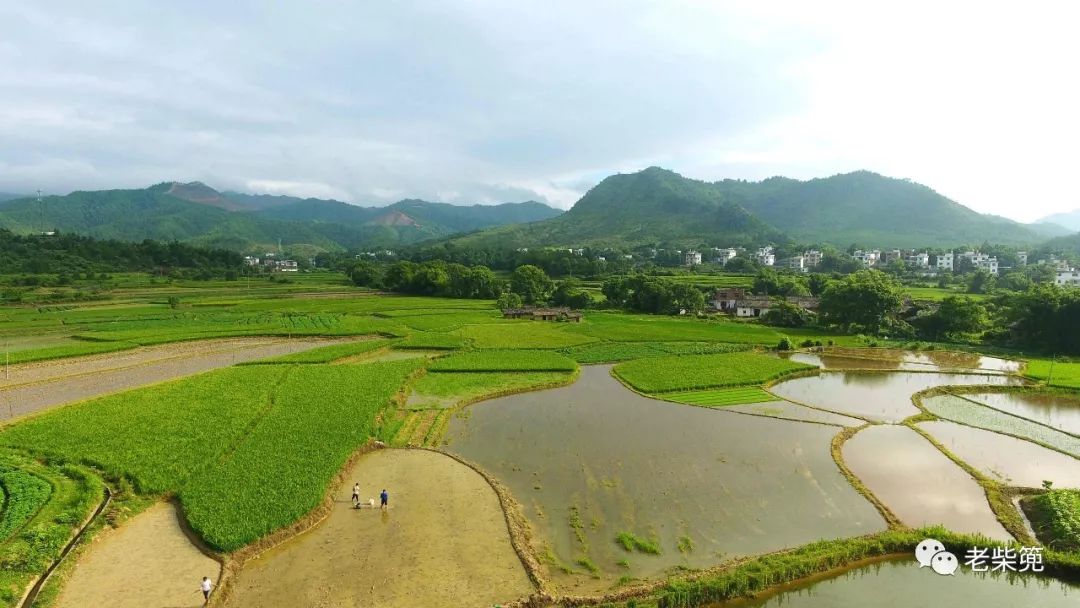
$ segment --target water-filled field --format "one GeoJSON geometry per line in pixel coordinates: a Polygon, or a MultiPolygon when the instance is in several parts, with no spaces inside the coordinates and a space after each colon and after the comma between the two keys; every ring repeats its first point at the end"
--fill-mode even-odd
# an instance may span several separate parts
{"type": "Polygon", "coordinates": [[[941,524],[958,532],[982,534],[994,539],[1009,540],[1010,536],[996,519],[982,489],[974,479],[916,432],[904,426],[878,425],[861,430],[845,443],[842,450],[845,462],[855,475],[907,525],[917,527],[941,524]]]}
{"type": "Polygon", "coordinates": [[[1035,488],[1041,487],[1044,480],[1051,480],[1055,487],[1080,488],[1080,460],[1024,440],[977,428],[946,421],[919,422],[919,427],[926,431],[960,459],[989,477],[1010,485],[1035,488]]]}
{"type": "Polygon", "coordinates": [[[871,606],[885,608],[911,608],[923,606],[969,606],[992,607],[1037,606],[1041,608],[1058,608],[1075,607],[1080,599],[1080,586],[1045,577],[978,573],[962,566],[953,577],[939,575],[926,568],[920,568],[914,559],[905,558],[874,563],[784,587],[755,599],[734,601],[708,606],[712,608],[860,608],[871,606]]]}
{"type": "Polygon", "coordinates": [[[1080,437],[1060,431],[1039,423],[984,406],[965,398],[953,395],[938,395],[923,399],[922,404],[930,412],[944,419],[1026,439],[1052,448],[1080,458],[1080,437]]]}
{"type": "Polygon", "coordinates": [[[816,539],[860,535],[884,529],[884,521],[841,475],[828,449],[836,427],[733,414],[648,399],[630,391],[610,376],[608,367],[584,367],[578,381],[570,386],[496,399],[471,406],[465,416],[451,421],[448,448],[483,467],[504,482],[522,505],[535,531],[537,544],[559,586],[587,590],[607,589],[618,577],[656,577],[673,567],[705,567],[731,558],[797,546],[816,539]],[[622,532],[629,550],[616,542],[622,532]],[[564,575],[563,568],[578,574],[564,575]]]}
{"type": "Polygon", "coordinates": [[[984,372],[1007,373],[1019,371],[1020,363],[1012,360],[983,356],[978,354],[953,351],[909,351],[890,349],[871,349],[831,348],[819,353],[802,353],[780,354],[784,358],[829,369],[858,369],[928,371],[968,370],[984,372]]]}
{"type": "Polygon", "coordinates": [[[771,392],[785,399],[876,421],[898,422],[919,412],[910,399],[914,393],[939,385],[1000,385],[1021,383],[1015,377],[996,375],[901,372],[890,373],[825,372],[815,376],[803,377],[781,382],[770,388],[771,392]]]}
{"type": "Polygon", "coordinates": [[[1015,415],[1048,425],[1064,432],[1080,435],[1080,395],[1020,393],[979,393],[977,394],[964,394],[966,398],[1015,415]]]}

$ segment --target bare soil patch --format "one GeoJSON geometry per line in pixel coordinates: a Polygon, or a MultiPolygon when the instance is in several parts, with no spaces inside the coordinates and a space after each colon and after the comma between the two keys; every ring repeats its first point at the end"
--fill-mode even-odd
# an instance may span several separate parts
{"type": "Polygon", "coordinates": [[[71,402],[148,385],[249,361],[304,351],[342,341],[328,339],[236,338],[167,344],[110,354],[12,366],[8,377],[0,385],[0,420],[14,418],[71,402]]]}
{"type": "Polygon", "coordinates": [[[221,565],[194,546],[182,528],[175,507],[168,503],[159,503],[115,529],[98,535],[76,565],[56,604],[56,608],[83,608],[89,606],[109,606],[113,608],[144,608],[148,607],[195,608],[203,605],[199,584],[203,576],[209,576],[216,584],[220,574],[221,565]]]}
{"type": "Polygon", "coordinates": [[[279,546],[245,564],[230,589],[227,607],[281,608],[299,606],[337,607],[376,606],[386,608],[491,606],[531,594],[534,590],[509,538],[506,522],[495,492],[479,474],[448,456],[421,450],[382,450],[360,457],[336,492],[336,504],[328,517],[313,530],[279,546]],[[371,508],[353,509],[349,499],[354,482],[360,481],[363,499],[375,498],[384,487],[390,492],[390,507],[386,512],[371,508]]]}

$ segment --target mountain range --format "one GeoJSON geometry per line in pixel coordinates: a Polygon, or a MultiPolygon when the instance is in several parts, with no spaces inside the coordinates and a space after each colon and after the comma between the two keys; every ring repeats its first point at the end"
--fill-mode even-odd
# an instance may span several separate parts
{"type": "Polygon", "coordinates": [[[500,226],[453,239],[455,243],[468,246],[638,246],[642,245],[731,246],[788,240],[804,243],[829,243],[839,246],[914,247],[975,245],[985,242],[1025,246],[1070,233],[1066,228],[1053,224],[1023,224],[997,216],[980,214],[943,196],[928,187],[913,182],[862,171],[806,181],[777,177],[758,182],[727,180],[710,183],[686,178],[669,170],[653,167],[638,172],[609,176],[584,195],[566,214],[530,224],[500,226]]]}
{"type": "Polygon", "coordinates": [[[65,196],[19,198],[0,202],[0,227],[17,232],[34,232],[52,229],[120,240],[175,240],[242,251],[259,251],[280,243],[320,250],[399,247],[427,241],[452,243],[461,246],[504,248],[534,247],[741,246],[788,242],[873,247],[952,247],[986,242],[1027,247],[1075,232],[1054,222],[1023,224],[998,216],[980,214],[920,184],[862,171],[803,181],[776,176],[759,182],[732,180],[709,182],[691,179],[657,166],[633,173],[612,175],[595,185],[566,213],[537,202],[463,206],[408,199],[383,207],[364,207],[333,200],[219,191],[199,182],[168,182],[141,189],[74,192],[65,196]]]}
{"type": "Polygon", "coordinates": [[[1080,231],[1080,208],[1072,211],[1052,214],[1037,221],[1047,223],[1055,223],[1076,232],[1080,231]]]}
{"type": "Polygon", "coordinates": [[[200,182],[184,183],[168,182],[141,189],[90,191],[79,191],[63,196],[45,196],[39,204],[36,198],[22,198],[0,202],[0,227],[17,232],[36,232],[53,229],[97,237],[134,241],[146,239],[174,240],[241,251],[259,251],[278,244],[305,245],[324,250],[398,246],[504,224],[540,220],[557,216],[561,211],[537,202],[463,206],[406,199],[385,207],[363,207],[333,200],[220,192],[200,182]]]}

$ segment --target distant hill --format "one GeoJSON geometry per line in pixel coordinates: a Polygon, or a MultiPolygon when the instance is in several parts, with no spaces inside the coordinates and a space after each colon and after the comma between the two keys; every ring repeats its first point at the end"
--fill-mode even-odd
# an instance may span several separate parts
{"type": "Polygon", "coordinates": [[[303,244],[326,250],[396,246],[511,222],[547,219],[562,212],[535,202],[482,206],[462,206],[407,200],[388,207],[360,207],[338,201],[219,192],[200,182],[185,183],[163,183],[145,189],[74,192],[66,196],[46,196],[40,205],[31,197],[0,202],[0,227],[21,233],[55,229],[107,239],[181,241],[242,251],[264,249],[280,241],[287,245],[303,244]]]}
{"type": "Polygon", "coordinates": [[[27,195],[2,192],[0,192],[0,202],[22,198],[26,197],[27,195]]]}
{"type": "Polygon", "coordinates": [[[580,199],[570,211],[554,219],[523,225],[506,226],[455,238],[456,243],[483,246],[587,246],[631,246],[666,243],[687,245],[737,245],[789,239],[805,243],[829,243],[844,247],[853,243],[878,247],[958,246],[985,242],[1021,245],[1035,244],[1058,232],[1053,226],[1032,227],[1000,217],[980,214],[943,196],[925,186],[864,171],[805,181],[777,177],[758,182],[728,180],[712,183],[689,179],[667,170],[652,167],[634,174],[609,176],[580,199]]]}
{"type": "Polygon", "coordinates": [[[671,243],[740,245],[783,238],[780,232],[726,199],[712,184],[685,178],[669,170],[653,167],[637,173],[610,176],[589,191],[567,213],[552,219],[526,224],[505,226],[454,239],[462,245],[523,246],[633,246],[671,243]]]}
{"type": "Polygon", "coordinates": [[[1040,219],[1038,222],[1043,223],[1053,223],[1064,227],[1068,229],[1072,232],[1080,231],[1080,208],[1072,211],[1053,214],[1040,219]]]}
{"type": "Polygon", "coordinates": [[[726,197],[800,242],[828,242],[841,246],[857,243],[865,246],[886,247],[953,246],[989,242],[1001,244],[1031,244],[1041,241],[1048,235],[1040,230],[997,216],[981,214],[949,199],[926,186],[906,180],[885,177],[867,170],[806,181],[777,177],[758,182],[727,180],[714,184],[726,197]]]}
{"type": "Polygon", "coordinates": [[[1035,251],[1040,254],[1047,253],[1065,255],[1074,260],[1080,260],[1080,231],[1073,234],[1052,239],[1039,246],[1035,251]]]}

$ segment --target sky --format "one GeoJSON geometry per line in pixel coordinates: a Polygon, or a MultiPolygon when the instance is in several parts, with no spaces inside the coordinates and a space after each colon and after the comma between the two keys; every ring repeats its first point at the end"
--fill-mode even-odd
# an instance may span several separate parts
{"type": "Polygon", "coordinates": [[[0,191],[61,193],[77,190],[142,187],[164,181],[203,181],[221,190],[332,198],[371,206],[409,197],[465,204],[539,200],[565,209],[604,177],[658,165],[697,179],[762,179],[776,175],[807,179],[864,169],[923,183],[972,208],[1025,221],[1080,207],[1080,196],[1073,187],[1080,128],[1079,36],[1080,4],[1065,2],[835,2],[635,0],[284,2],[206,1],[150,2],[0,1],[0,191]]]}

